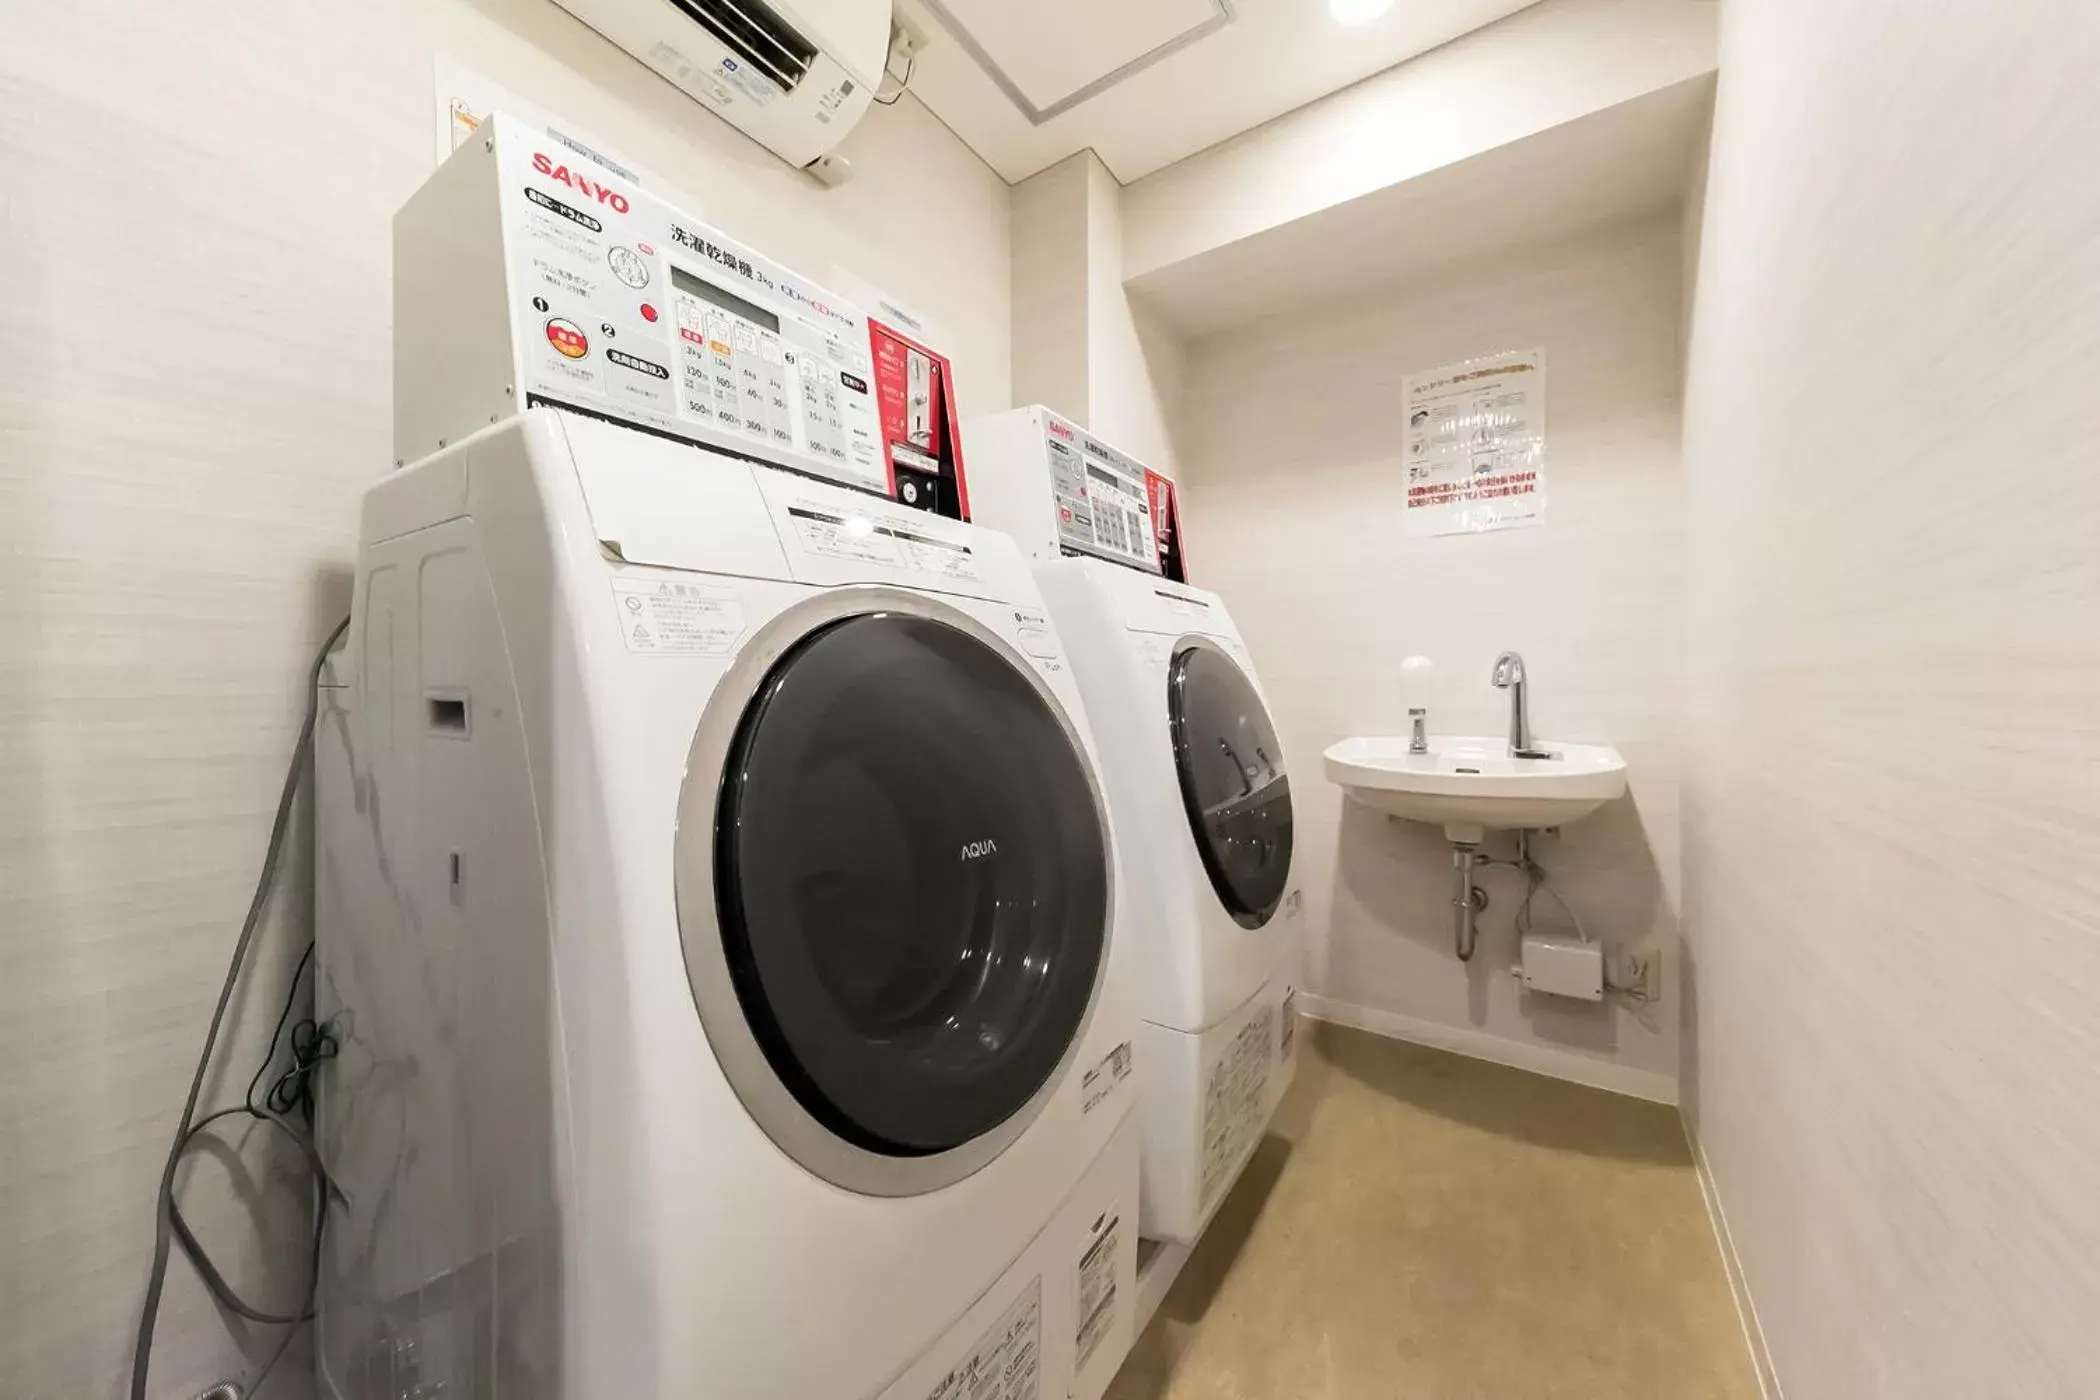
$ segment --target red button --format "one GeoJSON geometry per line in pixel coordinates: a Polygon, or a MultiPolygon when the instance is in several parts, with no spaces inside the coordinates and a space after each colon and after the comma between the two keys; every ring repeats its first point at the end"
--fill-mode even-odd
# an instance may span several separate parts
{"type": "Polygon", "coordinates": [[[581,328],[572,321],[557,317],[547,320],[545,327],[546,338],[555,350],[567,359],[582,359],[588,353],[588,340],[581,328]]]}
{"type": "Polygon", "coordinates": [[[654,323],[658,318],[658,312],[653,305],[645,302],[640,305],[640,313],[645,322],[654,323]]]}

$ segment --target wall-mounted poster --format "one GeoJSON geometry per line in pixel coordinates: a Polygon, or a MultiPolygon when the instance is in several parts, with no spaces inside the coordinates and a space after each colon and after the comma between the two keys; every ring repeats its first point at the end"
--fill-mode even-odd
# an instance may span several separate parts
{"type": "Polygon", "coordinates": [[[1404,390],[1406,494],[1402,535],[1412,537],[1481,532],[1542,523],[1545,509],[1544,351],[1538,349],[1481,357],[1406,377],[1404,390]]]}

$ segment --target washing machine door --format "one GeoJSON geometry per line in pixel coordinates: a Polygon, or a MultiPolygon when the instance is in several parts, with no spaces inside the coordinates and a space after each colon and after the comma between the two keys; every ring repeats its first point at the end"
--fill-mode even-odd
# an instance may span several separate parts
{"type": "Polygon", "coordinates": [[[976,621],[938,601],[886,589],[826,592],[782,618],[748,649],[712,700],[690,754],[677,841],[679,916],[689,975],[711,1043],[748,1109],[774,1140],[811,1171],[859,1192],[896,1195],[935,1189],[983,1166],[1022,1132],[1076,1055],[1101,980],[1110,930],[1110,842],[1094,776],[1064,711],[1023,657],[976,621]]]}
{"type": "Polygon", "coordinates": [[[1190,637],[1178,642],[1169,667],[1170,736],[1191,833],[1217,897],[1240,926],[1260,929],[1272,917],[1286,893],[1293,843],[1293,824],[1289,782],[1277,734],[1252,681],[1229,653],[1207,638],[1190,637]]]}

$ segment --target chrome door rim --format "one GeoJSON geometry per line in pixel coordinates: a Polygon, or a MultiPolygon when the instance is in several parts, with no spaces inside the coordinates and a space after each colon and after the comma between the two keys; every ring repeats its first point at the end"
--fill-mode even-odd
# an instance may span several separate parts
{"type": "Polygon", "coordinates": [[[678,932],[690,989],[707,1038],[728,1082],[754,1121],[781,1150],[816,1176],[859,1194],[898,1197],[932,1192],[966,1178],[995,1160],[1027,1130],[1067,1078],[1090,1032],[1106,979],[1115,930],[1116,875],[1108,815],[1095,766],[1065,706],[1025,657],[988,627],[952,605],[927,595],[878,585],[831,587],[798,601],[764,624],[740,652],[708,698],[687,754],[672,840],[678,932]],[[953,626],[992,650],[1029,681],[1062,729],[1084,776],[1095,813],[1108,895],[1101,953],[1084,1014],[1052,1071],[1030,1099],[993,1129],[951,1149],[922,1156],[888,1156],[846,1141],[816,1119],[784,1083],[755,1037],[731,976],[723,944],[715,875],[715,826],[727,759],[743,718],[779,659],[802,639],[830,624],[873,614],[903,614],[953,626]]]}

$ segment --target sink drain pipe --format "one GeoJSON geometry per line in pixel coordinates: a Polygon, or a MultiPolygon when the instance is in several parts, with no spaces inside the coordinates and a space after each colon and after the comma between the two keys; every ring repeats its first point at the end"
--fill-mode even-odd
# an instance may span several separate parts
{"type": "Polygon", "coordinates": [[[1456,955],[1463,962],[1469,962],[1474,954],[1478,938],[1477,916],[1489,903],[1487,892],[1474,881],[1476,866],[1489,863],[1490,858],[1480,853],[1474,842],[1452,842],[1454,942],[1456,955]]]}

